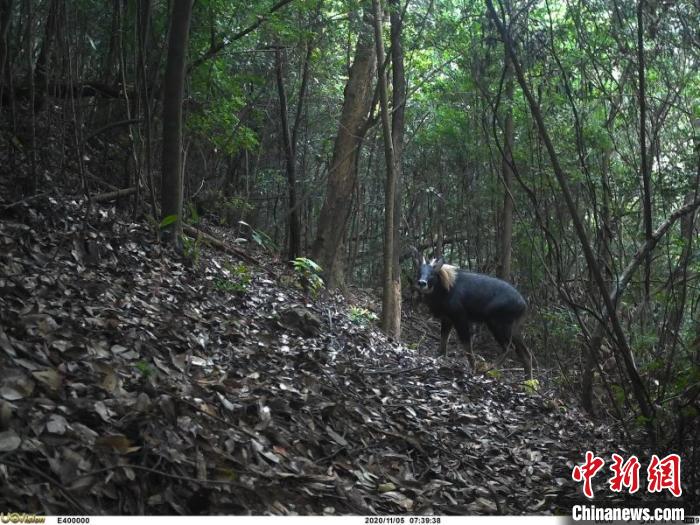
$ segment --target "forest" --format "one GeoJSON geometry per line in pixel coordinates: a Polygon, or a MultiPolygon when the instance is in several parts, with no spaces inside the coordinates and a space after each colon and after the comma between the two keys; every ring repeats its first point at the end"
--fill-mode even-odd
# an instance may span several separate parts
{"type": "Polygon", "coordinates": [[[685,510],[700,515],[700,8],[696,0],[45,0],[0,1],[0,511],[51,515],[216,514],[571,515],[573,505],[685,510]],[[599,473],[586,451],[606,461],[599,473]],[[585,494],[583,478],[592,479],[594,494],[585,494]]]}

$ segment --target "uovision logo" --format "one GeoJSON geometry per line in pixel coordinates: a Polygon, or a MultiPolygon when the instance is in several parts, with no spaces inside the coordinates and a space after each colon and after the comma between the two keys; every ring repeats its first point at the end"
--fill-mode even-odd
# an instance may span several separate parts
{"type": "Polygon", "coordinates": [[[0,513],[0,523],[7,524],[9,523],[14,524],[41,524],[45,523],[45,516],[40,516],[35,514],[19,513],[0,513]]]}

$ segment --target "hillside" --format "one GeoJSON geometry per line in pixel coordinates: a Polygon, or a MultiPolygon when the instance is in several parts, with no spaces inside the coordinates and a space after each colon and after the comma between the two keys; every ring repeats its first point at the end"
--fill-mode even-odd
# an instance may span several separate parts
{"type": "Polygon", "coordinates": [[[580,490],[570,483],[571,468],[586,449],[615,449],[612,434],[596,428],[546,386],[540,393],[527,392],[515,378],[496,380],[468,373],[463,355],[437,359],[433,342],[417,350],[391,342],[361,319],[351,320],[348,300],[324,291],[314,300],[296,285],[293,273],[261,251],[242,259],[200,245],[197,261],[181,259],[154,242],[153,230],[102,207],[83,223],[81,203],[46,197],[14,206],[0,224],[2,276],[0,283],[0,366],[3,370],[0,446],[1,477],[8,482],[0,497],[0,506],[56,514],[212,513],[255,514],[389,513],[502,514],[567,512],[580,490]]]}

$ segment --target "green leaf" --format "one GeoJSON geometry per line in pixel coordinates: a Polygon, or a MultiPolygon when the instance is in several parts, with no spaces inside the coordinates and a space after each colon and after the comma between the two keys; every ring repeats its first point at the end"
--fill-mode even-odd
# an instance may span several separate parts
{"type": "Polygon", "coordinates": [[[487,377],[494,379],[498,379],[502,377],[502,375],[501,371],[496,369],[493,369],[486,372],[487,377]]]}
{"type": "Polygon", "coordinates": [[[536,379],[530,379],[523,382],[523,386],[525,387],[525,391],[530,394],[534,394],[540,390],[540,382],[536,379]]]}
{"type": "Polygon", "coordinates": [[[176,215],[171,215],[164,217],[160,224],[160,229],[163,229],[169,226],[174,223],[178,220],[178,216],[176,215]]]}

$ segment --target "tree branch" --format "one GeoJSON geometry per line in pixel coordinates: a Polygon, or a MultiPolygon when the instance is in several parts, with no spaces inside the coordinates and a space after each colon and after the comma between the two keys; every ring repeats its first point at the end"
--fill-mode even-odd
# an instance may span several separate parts
{"type": "Polygon", "coordinates": [[[568,178],[562,167],[548,132],[538,104],[533,95],[528,85],[521,65],[515,53],[514,45],[504,24],[494,8],[493,0],[487,0],[488,11],[504,42],[515,71],[518,82],[525,97],[549,156],[555,177],[559,185],[578,237],[589,269],[604,302],[606,315],[609,319],[632,386],[633,391],[642,413],[649,422],[648,429],[653,440],[654,432],[651,423],[655,413],[654,408],[649,398],[646,388],[636,367],[632,353],[616,313],[614,305],[610,298],[606,285],[599,268],[583,224],[579,215],[568,184],[568,178]]]}
{"type": "Polygon", "coordinates": [[[190,64],[187,71],[189,73],[196,68],[208,60],[214,57],[229,45],[234,42],[242,38],[256,29],[261,25],[275,12],[281,9],[294,0],[280,0],[272,6],[266,15],[258,15],[257,21],[246,28],[231,36],[217,43],[213,43],[205,53],[190,64]]]}

